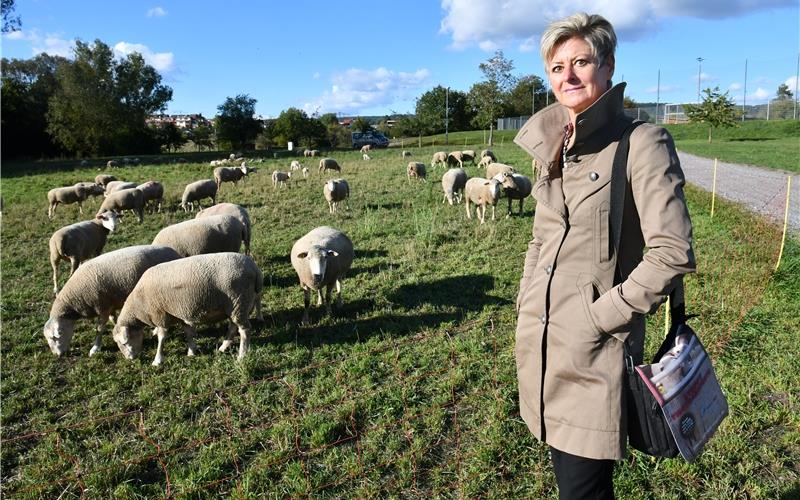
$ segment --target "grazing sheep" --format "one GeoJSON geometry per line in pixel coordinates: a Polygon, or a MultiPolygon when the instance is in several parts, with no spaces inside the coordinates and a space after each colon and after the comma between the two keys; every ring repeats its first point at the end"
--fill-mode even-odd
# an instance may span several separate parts
{"type": "Polygon", "coordinates": [[[479,169],[480,168],[485,168],[489,165],[496,161],[490,156],[487,155],[482,157],[478,164],[479,169]]]}
{"type": "Polygon", "coordinates": [[[205,198],[211,198],[212,204],[216,204],[217,184],[214,179],[205,179],[190,183],[185,188],[182,196],[182,200],[180,206],[185,212],[194,211],[194,202],[196,201],[201,210],[203,209],[199,201],[205,198]]]}
{"type": "Polygon", "coordinates": [[[107,196],[101,205],[98,214],[106,210],[113,210],[120,214],[125,210],[130,210],[136,214],[139,223],[143,223],[144,207],[144,193],[139,189],[134,187],[129,189],[125,189],[113,192],[107,196]]]}
{"type": "Polygon", "coordinates": [[[277,188],[279,186],[288,186],[287,182],[291,179],[292,172],[286,172],[275,170],[272,174],[272,178],[273,188],[277,188]]]}
{"type": "Polygon", "coordinates": [[[299,170],[303,167],[301,163],[300,162],[296,160],[292,160],[291,164],[290,165],[290,170],[293,171],[299,170]]]}
{"type": "Polygon", "coordinates": [[[60,356],[68,351],[73,335],[76,320],[80,318],[97,318],[96,327],[97,332],[93,346],[89,352],[90,357],[102,349],[102,335],[111,316],[122,308],[126,298],[132,291],[142,274],[154,265],[181,258],[173,249],[161,246],[139,245],[124,248],[103,254],[87,261],[77,269],[57,296],[51,307],[49,319],[44,326],[44,335],[53,354],[60,356]]]}
{"type": "Polygon", "coordinates": [[[494,153],[489,149],[485,149],[481,151],[480,157],[482,158],[486,156],[489,156],[493,162],[497,162],[497,159],[494,153]]]}
{"type": "Polygon", "coordinates": [[[319,155],[320,151],[315,149],[310,151],[310,155],[311,157],[315,157],[319,155]]]}
{"type": "Polygon", "coordinates": [[[411,157],[412,155],[412,153],[410,151],[404,150],[401,152],[401,156],[402,158],[411,157]]]}
{"type": "Polygon", "coordinates": [[[163,344],[169,325],[183,324],[189,356],[194,356],[198,350],[194,340],[196,325],[214,323],[226,319],[230,321],[229,332],[219,349],[222,353],[229,347],[238,328],[240,337],[238,360],[243,359],[249,347],[251,326],[249,318],[252,311],[256,310],[258,320],[263,320],[261,312],[261,297],[263,289],[263,274],[251,257],[236,253],[225,252],[189,257],[159,264],[145,271],[124,303],[113,331],[113,337],[125,358],[133,359],[141,353],[144,329],[148,327],[155,327],[154,333],[158,338],[158,348],[152,364],[157,367],[163,360],[163,344]]]}
{"type": "Polygon", "coordinates": [[[363,155],[362,153],[362,158],[364,161],[368,161],[372,159],[371,158],[368,154],[364,153],[363,155]]]}
{"type": "Polygon", "coordinates": [[[251,229],[251,223],[247,210],[242,206],[230,203],[219,203],[200,211],[195,217],[195,219],[218,215],[227,215],[235,217],[241,222],[244,227],[244,232],[243,239],[245,251],[244,254],[250,255],[251,229]]]}
{"type": "Polygon", "coordinates": [[[215,215],[206,217],[191,219],[164,227],[155,237],[152,244],[168,246],[174,249],[183,257],[202,254],[221,252],[239,252],[241,245],[247,234],[244,225],[237,217],[229,215],[215,215]]]}
{"type": "Polygon", "coordinates": [[[461,150],[462,156],[462,162],[466,162],[468,161],[475,165],[475,154],[474,150],[463,150],[462,152],[461,150]]]}
{"type": "Polygon", "coordinates": [[[219,191],[222,182],[233,182],[236,187],[239,180],[248,175],[251,171],[244,162],[238,167],[218,167],[213,170],[213,175],[219,191]]]}
{"type": "Polygon", "coordinates": [[[442,186],[444,192],[443,203],[446,201],[451,205],[455,203],[460,203],[468,177],[467,173],[462,168],[452,168],[444,173],[441,180],[442,186]]]}
{"type": "Polygon", "coordinates": [[[303,152],[303,156],[306,157],[311,157],[311,150],[307,149],[306,148],[303,152]]]}
{"type": "Polygon", "coordinates": [[[74,183],[74,187],[81,187],[89,190],[88,196],[95,197],[103,195],[104,193],[103,187],[95,182],[79,182],[75,184],[74,183]]]}
{"type": "Polygon", "coordinates": [[[117,179],[114,175],[106,174],[98,174],[95,178],[95,183],[102,186],[104,189],[108,183],[114,181],[118,180],[117,179]]]}
{"type": "Polygon", "coordinates": [[[63,227],[54,232],[49,241],[50,262],[53,270],[53,292],[55,296],[58,292],[58,265],[61,260],[68,260],[71,264],[70,275],[74,274],[82,262],[101,253],[106,241],[108,233],[115,230],[119,221],[118,213],[111,211],[104,211],[90,220],[80,222],[63,227]]]}
{"type": "Polygon", "coordinates": [[[114,180],[116,181],[109,181],[105,186],[104,195],[107,196],[111,193],[117,191],[124,189],[129,189],[137,187],[137,183],[124,181],[114,180]]]}
{"type": "Polygon", "coordinates": [[[486,178],[492,178],[496,176],[501,173],[507,173],[511,174],[515,173],[515,169],[511,166],[505,164],[499,163],[492,163],[487,166],[486,171],[486,178]]]}
{"type": "Polygon", "coordinates": [[[443,151],[439,151],[434,153],[432,157],[431,163],[431,167],[434,168],[439,165],[443,166],[443,167],[447,165],[447,153],[443,151]]]}
{"type": "Polygon", "coordinates": [[[516,188],[504,188],[504,195],[508,200],[508,211],[507,216],[512,215],[512,200],[519,200],[519,214],[523,215],[523,207],[524,199],[530,195],[532,191],[532,184],[531,179],[521,174],[511,173],[516,188]]]}
{"type": "Polygon", "coordinates": [[[335,285],[337,292],[337,301],[340,308],[342,303],[341,293],[343,277],[350,268],[354,257],[354,251],[352,242],[345,234],[334,228],[327,226],[322,226],[314,229],[296,241],[291,250],[291,262],[298,276],[304,295],[304,312],[302,320],[302,325],[310,325],[309,317],[310,297],[311,290],[316,290],[318,297],[318,305],[326,304],[326,313],[331,315],[331,292],[335,285]],[[324,302],[321,290],[323,286],[327,288],[324,302]]]}
{"type": "Polygon", "coordinates": [[[307,178],[309,174],[309,168],[305,166],[303,166],[302,169],[302,173],[304,178],[307,178]]]}
{"type": "Polygon", "coordinates": [[[153,213],[157,212],[160,213],[163,200],[164,188],[160,182],[156,181],[148,181],[135,187],[143,192],[144,204],[146,206],[151,205],[153,209],[153,213]],[[152,201],[152,204],[148,203],[152,201]]]}
{"type": "Polygon", "coordinates": [[[407,177],[409,181],[413,178],[420,179],[424,181],[426,180],[426,171],[425,164],[420,162],[409,162],[407,166],[407,177]]]}
{"type": "Polygon", "coordinates": [[[319,166],[318,171],[321,173],[326,170],[330,170],[341,171],[341,168],[335,159],[331,158],[322,158],[319,162],[319,166]]]}
{"type": "Polygon", "coordinates": [[[372,147],[370,144],[366,144],[361,147],[360,152],[363,154],[367,154],[370,150],[371,152],[372,147]]]}
{"type": "Polygon", "coordinates": [[[503,180],[501,181],[497,178],[488,179],[476,177],[468,180],[465,186],[464,193],[465,205],[468,219],[471,219],[471,202],[477,206],[476,212],[482,225],[485,221],[486,205],[492,205],[492,220],[495,220],[495,207],[501,196],[504,187],[515,188],[511,174],[504,173],[500,175],[503,180]]]}
{"type": "Polygon", "coordinates": [[[119,162],[116,160],[109,160],[106,165],[108,169],[109,168],[119,167],[119,162]]]}
{"type": "Polygon", "coordinates": [[[73,186],[55,188],[50,190],[47,195],[49,204],[48,209],[48,218],[52,219],[55,213],[56,207],[60,204],[68,204],[77,203],[79,207],[79,211],[82,215],[82,202],[86,200],[89,196],[93,196],[99,193],[102,194],[102,187],[96,184],[80,183],[73,186]]]}
{"type": "Polygon", "coordinates": [[[331,180],[325,183],[323,190],[323,194],[329,205],[329,212],[332,214],[336,212],[339,205],[349,197],[349,183],[344,179],[339,178],[331,180]]]}
{"type": "Polygon", "coordinates": [[[459,168],[463,168],[463,156],[461,151],[453,151],[448,154],[447,159],[447,166],[451,166],[453,167],[458,166],[459,168]]]}

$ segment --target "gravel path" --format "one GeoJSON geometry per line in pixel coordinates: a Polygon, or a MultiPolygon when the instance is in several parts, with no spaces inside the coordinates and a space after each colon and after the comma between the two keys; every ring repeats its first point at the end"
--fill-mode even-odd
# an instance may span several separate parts
{"type": "MultiPolygon", "coordinates": [[[[756,166],[718,162],[717,171],[716,188],[718,196],[743,205],[752,211],[766,215],[782,225],[784,220],[786,197],[787,178],[790,174],[782,171],[772,170],[756,166]]],[[[711,191],[713,182],[713,160],[699,157],[680,151],[678,153],[687,181],[707,191],[711,191]]],[[[800,233],[800,175],[792,174],[789,216],[789,225],[795,234],[800,233]]]]}

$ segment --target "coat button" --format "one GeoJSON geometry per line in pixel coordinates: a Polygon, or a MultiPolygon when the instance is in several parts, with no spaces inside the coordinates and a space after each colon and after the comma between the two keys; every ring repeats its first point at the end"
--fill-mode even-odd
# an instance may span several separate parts
{"type": "Polygon", "coordinates": [[[545,324],[546,322],[546,317],[543,313],[543,315],[541,315],[539,319],[541,320],[542,324],[545,324]]]}
{"type": "Polygon", "coordinates": [[[545,272],[548,276],[552,271],[552,265],[547,265],[545,268],[545,272]]]}
{"type": "Polygon", "coordinates": [[[597,181],[599,178],[599,174],[596,172],[591,172],[589,175],[590,180],[593,181],[597,181]]]}

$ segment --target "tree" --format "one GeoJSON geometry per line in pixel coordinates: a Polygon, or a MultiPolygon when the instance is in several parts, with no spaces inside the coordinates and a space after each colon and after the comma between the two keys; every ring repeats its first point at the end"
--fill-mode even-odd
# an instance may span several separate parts
{"type": "Polygon", "coordinates": [[[513,61],[505,58],[502,50],[497,50],[494,56],[479,65],[480,70],[484,75],[485,81],[474,84],[471,88],[468,95],[468,102],[475,111],[475,117],[472,123],[481,128],[490,128],[489,145],[493,145],[493,129],[495,121],[500,115],[503,109],[503,105],[506,95],[515,84],[515,79],[512,74],[513,68],[513,61]]]}
{"type": "Polygon", "coordinates": [[[273,137],[276,143],[281,144],[285,144],[290,141],[297,145],[308,147],[318,146],[325,143],[327,139],[327,131],[325,127],[319,119],[308,117],[305,111],[292,107],[282,111],[273,126],[273,137]]]}
{"type": "Polygon", "coordinates": [[[788,119],[794,117],[794,96],[787,84],[784,83],[778,86],[776,93],[776,98],[769,103],[769,117],[772,119],[788,119]]]}
{"type": "Polygon", "coordinates": [[[255,117],[255,107],[257,100],[246,94],[241,94],[232,98],[228,97],[225,102],[217,107],[219,113],[216,118],[215,129],[217,140],[228,143],[232,149],[242,149],[248,144],[254,143],[256,137],[262,130],[261,124],[255,117]]]}
{"type": "Polygon", "coordinates": [[[784,84],[780,84],[776,92],[776,100],[792,100],[794,97],[787,84],[783,83],[784,84]]]}
{"type": "Polygon", "coordinates": [[[691,122],[700,122],[709,124],[709,129],[708,142],[712,143],[712,130],[716,127],[729,127],[738,125],[736,121],[738,114],[734,103],[729,97],[727,92],[721,95],[719,87],[712,89],[708,88],[703,91],[705,96],[700,104],[696,105],[686,104],[685,106],[686,114],[691,122]]]}
{"type": "Polygon", "coordinates": [[[545,108],[546,98],[546,91],[543,80],[539,77],[535,75],[526,75],[517,79],[514,85],[508,94],[504,103],[504,112],[506,116],[517,116],[530,115],[532,111],[537,111],[545,108]]]}
{"type": "Polygon", "coordinates": [[[351,130],[354,131],[366,133],[372,130],[372,126],[370,122],[364,118],[359,116],[359,117],[355,118],[351,124],[350,127],[351,130]]]}
{"type": "Polygon", "coordinates": [[[160,146],[164,147],[170,152],[175,151],[186,143],[187,139],[179,128],[173,122],[166,122],[154,128],[154,135],[155,139],[160,146]]]}
{"type": "Polygon", "coordinates": [[[188,131],[188,139],[192,141],[196,145],[199,150],[213,148],[213,131],[212,127],[205,125],[200,125],[188,131]]]}
{"type": "Polygon", "coordinates": [[[74,61],[60,66],[56,74],[57,89],[49,102],[47,131],[69,151],[79,154],[122,154],[130,152],[154,152],[157,148],[152,132],[144,121],[146,117],[164,109],[172,96],[172,89],[161,84],[161,77],[155,69],[145,63],[141,55],[134,53],[119,61],[115,60],[111,49],[98,39],[91,45],[78,40],[74,49],[74,61]]]}
{"type": "Polygon", "coordinates": [[[0,10],[2,14],[2,33],[9,33],[21,29],[21,21],[19,15],[14,15],[15,5],[15,0],[3,0],[0,4],[0,10]]]}
{"type": "Polygon", "coordinates": [[[415,111],[421,131],[425,136],[445,132],[445,120],[448,120],[447,131],[468,130],[470,121],[472,119],[467,102],[467,97],[465,93],[457,90],[449,90],[442,86],[437,86],[421,95],[416,102],[415,111]]]}

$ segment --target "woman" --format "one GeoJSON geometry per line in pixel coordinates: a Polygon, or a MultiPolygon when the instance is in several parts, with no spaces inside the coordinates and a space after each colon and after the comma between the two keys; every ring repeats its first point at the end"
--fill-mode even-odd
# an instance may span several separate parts
{"type": "Polygon", "coordinates": [[[617,252],[611,234],[611,167],[619,138],[632,122],[623,112],[623,83],[612,87],[616,38],[613,28],[602,16],[579,13],[551,24],[541,38],[541,52],[550,84],[558,102],[535,114],[520,131],[514,141],[532,156],[542,171],[532,193],[537,200],[532,239],[526,255],[517,303],[516,355],[521,413],[532,434],[549,445],[561,498],[613,498],[613,462],[625,456],[627,435],[623,386],[623,343],[627,343],[634,358],[641,362],[646,314],[655,311],[685,274],[695,270],[691,224],[682,189],[685,181],[672,140],[666,129],[648,124],[639,125],[631,134],[628,161],[627,196],[623,206],[620,243],[617,252]]]}

